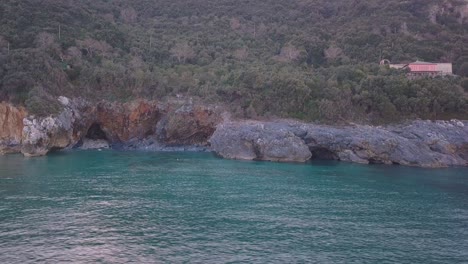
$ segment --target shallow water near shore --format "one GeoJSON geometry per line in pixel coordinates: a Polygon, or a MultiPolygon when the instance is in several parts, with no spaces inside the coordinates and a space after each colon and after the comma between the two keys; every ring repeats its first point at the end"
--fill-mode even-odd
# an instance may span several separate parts
{"type": "Polygon", "coordinates": [[[80,263],[178,263],[183,262],[216,263],[234,262],[255,263],[460,263],[468,261],[468,168],[430,169],[377,165],[370,166],[333,162],[315,162],[308,164],[289,164],[224,160],[209,153],[183,153],[125,152],[107,150],[103,151],[76,151],[57,153],[44,157],[27,159],[19,155],[0,156],[0,263],[60,263],[70,261],[80,263]]]}

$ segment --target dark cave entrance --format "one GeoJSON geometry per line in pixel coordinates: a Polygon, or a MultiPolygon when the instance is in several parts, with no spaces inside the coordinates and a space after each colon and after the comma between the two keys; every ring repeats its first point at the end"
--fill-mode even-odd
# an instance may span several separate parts
{"type": "Polygon", "coordinates": [[[328,149],[323,147],[310,147],[309,150],[311,151],[312,155],[312,160],[339,160],[338,156],[335,153],[328,149]]]}
{"type": "Polygon", "coordinates": [[[105,133],[102,129],[100,125],[96,123],[95,123],[91,125],[91,126],[88,130],[87,134],[86,134],[85,138],[93,140],[104,140],[108,141],[108,139],[105,133]]]}
{"type": "Polygon", "coordinates": [[[103,149],[110,148],[111,146],[109,142],[109,140],[106,134],[98,123],[93,123],[89,128],[86,134],[73,148],[88,149],[103,149]]]}

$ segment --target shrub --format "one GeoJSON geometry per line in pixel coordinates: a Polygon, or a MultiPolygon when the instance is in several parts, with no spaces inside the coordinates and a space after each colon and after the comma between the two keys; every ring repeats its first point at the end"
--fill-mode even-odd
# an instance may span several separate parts
{"type": "Polygon", "coordinates": [[[28,93],[28,98],[25,103],[27,109],[29,113],[38,116],[46,116],[56,114],[60,112],[61,108],[60,104],[56,98],[46,93],[42,87],[35,87],[28,93]]]}

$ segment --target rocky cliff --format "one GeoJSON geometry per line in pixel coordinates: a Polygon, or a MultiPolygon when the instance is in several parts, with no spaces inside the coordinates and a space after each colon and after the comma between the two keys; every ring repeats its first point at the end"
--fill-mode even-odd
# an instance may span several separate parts
{"type": "Polygon", "coordinates": [[[27,114],[24,108],[18,106],[18,108],[6,103],[0,103],[0,154],[4,154],[14,152],[18,152],[21,147],[22,140],[23,120],[27,114]]]}
{"type": "Polygon", "coordinates": [[[294,126],[286,123],[278,123],[274,122],[266,123],[260,122],[248,121],[246,122],[234,122],[221,124],[210,139],[211,146],[213,150],[224,158],[250,160],[259,160],[289,162],[304,162],[310,159],[312,155],[307,145],[301,137],[301,132],[297,131],[294,126]]]}
{"type": "Polygon", "coordinates": [[[155,133],[155,129],[156,125],[164,114],[164,110],[154,101],[139,100],[123,104],[119,103],[102,102],[98,104],[94,112],[94,117],[91,121],[98,126],[105,134],[105,138],[114,144],[127,142],[131,140],[140,140],[155,133]]]}
{"type": "Polygon", "coordinates": [[[131,149],[161,150],[166,149],[201,149],[212,150],[224,158],[286,162],[306,162],[312,159],[327,159],[370,164],[396,164],[425,167],[468,166],[468,121],[415,121],[405,124],[386,126],[351,125],[347,126],[330,126],[280,120],[272,122],[248,121],[226,121],[219,108],[189,103],[162,103],[154,101],[139,100],[127,103],[101,102],[94,104],[78,99],[59,97],[63,109],[58,115],[41,118],[27,115],[25,109],[4,103],[0,104],[0,154],[21,152],[26,156],[35,156],[46,155],[49,151],[80,147],[86,149],[116,147],[131,149]]]}
{"type": "Polygon", "coordinates": [[[217,126],[222,120],[220,113],[215,110],[215,108],[189,104],[169,111],[158,125],[159,134],[158,135],[160,141],[168,145],[176,146],[179,145],[191,145],[208,146],[208,140],[214,132],[217,126]]]}
{"type": "Polygon", "coordinates": [[[231,122],[220,125],[210,140],[212,149],[222,157],[236,159],[282,161],[304,162],[310,159],[327,159],[370,164],[396,164],[425,167],[468,166],[468,122],[455,121],[415,121],[410,124],[381,127],[359,125],[339,127],[300,123],[288,121],[268,122],[231,122]]]}
{"type": "Polygon", "coordinates": [[[0,146],[3,153],[20,151],[26,156],[38,156],[45,155],[52,150],[68,149],[77,147],[90,148],[103,148],[110,146],[127,148],[144,148],[156,143],[160,146],[206,146],[209,138],[213,133],[217,125],[221,120],[219,113],[215,112],[212,107],[189,104],[160,104],[154,101],[139,100],[127,103],[103,102],[92,104],[83,100],[60,97],[59,100],[63,108],[58,115],[41,118],[27,115],[23,108],[16,108],[10,105],[0,108],[0,120],[2,125],[8,129],[1,129],[0,146]]]}

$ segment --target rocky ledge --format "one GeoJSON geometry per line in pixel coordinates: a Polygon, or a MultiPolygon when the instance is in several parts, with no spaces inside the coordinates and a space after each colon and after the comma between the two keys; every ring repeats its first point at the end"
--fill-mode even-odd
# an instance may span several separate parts
{"type": "Polygon", "coordinates": [[[424,167],[468,166],[468,122],[464,121],[453,120],[451,121],[416,121],[406,124],[381,127],[360,125],[338,127],[286,121],[268,122],[232,122],[221,124],[210,139],[212,149],[222,157],[233,159],[260,160],[294,162],[305,162],[311,159],[321,159],[336,160],[368,164],[395,164],[424,167]]]}
{"type": "Polygon", "coordinates": [[[26,156],[40,156],[56,150],[76,148],[88,149],[103,148],[141,149],[152,150],[204,150],[213,151],[222,157],[232,159],[259,160],[283,162],[306,162],[312,159],[322,159],[337,160],[367,164],[395,164],[424,167],[468,166],[468,122],[455,120],[449,121],[415,121],[405,124],[386,126],[351,125],[347,126],[330,126],[281,120],[271,122],[251,121],[229,121],[218,107],[201,105],[190,103],[162,103],[155,101],[139,100],[127,103],[103,102],[92,104],[84,100],[60,97],[59,100],[63,107],[62,111],[57,115],[41,118],[28,115],[25,109],[0,102],[0,154],[15,153],[21,152],[26,156]]]}

